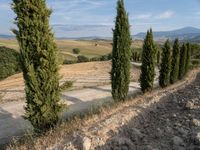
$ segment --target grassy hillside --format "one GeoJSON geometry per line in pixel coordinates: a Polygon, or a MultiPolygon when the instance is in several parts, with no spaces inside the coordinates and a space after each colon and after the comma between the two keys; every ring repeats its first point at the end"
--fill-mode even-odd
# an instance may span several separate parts
{"type": "MultiPolygon", "coordinates": [[[[77,60],[77,55],[73,54],[72,49],[76,48],[80,49],[80,53],[79,55],[83,55],[89,58],[96,57],[104,55],[111,53],[112,49],[112,41],[110,40],[56,40],[57,45],[60,51],[60,53],[61,61],[66,59],[72,61],[77,60]]],[[[6,47],[14,49],[18,51],[19,49],[19,47],[17,41],[13,39],[0,39],[0,46],[6,46],[6,47]]],[[[139,40],[135,40],[132,44],[132,47],[138,49],[142,47],[143,41],[139,40]]]]}

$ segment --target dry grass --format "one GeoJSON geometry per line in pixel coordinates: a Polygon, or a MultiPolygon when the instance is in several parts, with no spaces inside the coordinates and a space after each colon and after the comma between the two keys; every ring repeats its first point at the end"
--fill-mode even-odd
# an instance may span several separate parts
{"type": "MultiPolygon", "coordinates": [[[[77,56],[72,53],[72,49],[75,48],[79,48],[81,52],[79,53],[82,55],[84,55],[90,58],[95,57],[101,56],[106,54],[111,53],[112,49],[112,41],[106,40],[108,41],[98,40],[83,41],[79,40],[56,40],[56,42],[61,54],[61,59],[76,60],[77,60],[77,56]]],[[[11,48],[12,48],[18,51],[19,49],[19,47],[17,41],[14,39],[0,39],[0,46],[5,46],[11,48]]],[[[134,40],[132,43],[132,47],[137,48],[141,48],[143,43],[143,41],[139,40],[134,40]]]]}
{"type": "Polygon", "coordinates": [[[14,39],[0,39],[0,46],[3,46],[14,49],[18,51],[19,49],[19,47],[17,41],[14,39]]]}
{"type": "MultiPolygon", "coordinates": [[[[101,122],[105,122],[105,121],[110,119],[113,115],[117,116],[121,114],[123,117],[122,112],[124,111],[129,107],[134,107],[132,106],[140,105],[145,103],[145,100],[150,100],[155,97],[161,97],[167,94],[165,93],[168,92],[174,92],[178,89],[182,88],[193,81],[200,70],[198,69],[190,72],[186,78],[182,81],[180,81],[175,84],[163,89],[160,88],[152,91],[151,93],[147,93],[143,95],[140,95],[134,98],[124,102],[113,103],[110,105],[106,105],[97,110],[96,110],[88,115],[84,116],[84,118],[79,117],[75,117],[71,120],[65,123],[64,123],[52,130],[51,130],[45,134],[38,137],[32,136],[31,141],[30,138],[24,137],[24,138],[21,142],[21,143],[16,142],[6,148],[9,150],[20,150],[37,149],[37,150],[49,148],[52,146],[59,145],[61,140],[65,139],[69,139],[73,140],[73,135],[75,131],[78,132],[81,130],[84,130],[84,128],[93,128],[97,124],[101,122]]],[[[66,142],[62,144],[66,144],[70,141],[64,141],[66,142]]],[[[110,128],[112,127],[108,127],[106,128],[110,128]]]]}

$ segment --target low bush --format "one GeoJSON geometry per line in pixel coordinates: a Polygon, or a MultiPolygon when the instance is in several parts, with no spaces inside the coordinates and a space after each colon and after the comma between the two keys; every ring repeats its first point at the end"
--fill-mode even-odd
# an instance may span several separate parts
{"type": "Polygon", "coordinates": [[[75,48],[71,51],[75,54],[79,54],[80,53],[80,49],[79,48],[75,48]]]}
{"type": "Polygon", "coordinates": [[[89,62],[89,58],[83,55],[81,55],[77,57],[79,63],[84,62],[89,62]]]}
{"type": "Polygon", "coordinates": [[[109,54],[98,57],[89,58],[83,55],[78,56],[77,58],[78,60],[77,61],[65,60],[64,59],[63,64],[72,64],[86,62],[102,61],[107,61],[112,59],[112,54],[111,53],[109,54]]]}
{"type": "Polygon", "coordinates": [[[191,62],[191,67],[193,68],[200,67],[200,59],[192,59],[191,62]]]}
{"type": "Polygon", "coordinates": [[[65,81],[60,87],[60,89],[63,90],[61,91],[66,90],[72,87],[74,82],[72,81],[65,81]]]}

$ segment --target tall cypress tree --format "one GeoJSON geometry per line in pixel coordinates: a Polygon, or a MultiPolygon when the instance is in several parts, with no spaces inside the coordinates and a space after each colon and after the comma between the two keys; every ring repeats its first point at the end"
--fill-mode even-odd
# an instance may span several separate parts
{"type": "Polygon", "coordinates": [[[183,78],[185,74],[185,68],[186,64],[185,66],[186,63],[187,49],[186,45],[184,43],[181,48],[180,55],[179,71],[179,78],[180,80],[183,79],[183,78]]]}
{"type": "Polygon", "coordinates": [[[59,118],[59,114],[62,108],[59,103],[60,99],[60,95],[58,67],[58,63],[57,59],[58,53],[54,39],[54,37],[49,26],[49,18],[52,11],[46,7],[46,0],[13,0],[12,7],[17,16],[15,20],[18,30],[13,30],[14,34],[15,33],[20,46],[20,56],[21,66],[25,83],[26,100],[25,115],[24,117],[30,121],[37,132],[43,131],[55,125],[59,118]]]}
{"type": "Polygon", "coordinates": [[[171,64],[171,49],[169,40],[167,40],[164,45],[162,55],[162,59],[160,72],[159,81],[160,86],[164,88],[165,87],[169,85],[170,81],[171,64]]]}
{"type": "Polygon", "coordinates": [[[118,0],[117,5],[117,15],[115,23],[115,28],[113,31],[113,37],[112,64],[111,78],[112,82],[112,93],[113,99],[117,101],[120,100],[124,100],[127,96],[129,90],[130,76],[130,68],[131,48],[131,40],[130,27],[128,18],[128,14],[126,13],[123,0],[118,0]]]}
{"type": "Polygon", "coordinates": [[[173,48],[172,61],[171,66],[170,81],[171,84],[175,83],[177,81],[179,73],[179,68],[180,54],[180,50],[179,41],[177,38],[174,42],[173,48]]]}
{"type": "Polygon", "coordinates": [[[145,92],[150,91],[152,90],[155,76],[155,72],[156,54],[156,50],[153,39],[153,33],[151,28],[149,32],[148,30],[147,33],[146,37],[144,41],[143,47],[142,60],[141,72],[140,79],[141,90],[145,93],[145,92]]]}
{"type": "Polygon", "coordinates": [[[191,59],[191,47],[190,43],[187,43],[186,45],[187,49],[186,60],[185,69],[185,73],[187,73],[189,71],[191,59]]]}

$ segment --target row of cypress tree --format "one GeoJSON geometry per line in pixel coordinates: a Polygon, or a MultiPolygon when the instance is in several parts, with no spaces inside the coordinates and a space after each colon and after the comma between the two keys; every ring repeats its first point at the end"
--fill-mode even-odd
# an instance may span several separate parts
{"type": "MultiPolygon", "coordinates": [[[[19,30],[12,30],[16,35],[20,48],[20,61],[25,83],[26,100],[25,115],[24,117],[31,122],[36,132],[42,132],[56,125],[59,119],[59,115],[63,108],[60,102],[60,97],[59,76],[58,72],[59,68],[58,63],[58,51],[54,40],[54,36],[49,25],[49,18],[52,11],[46,7],[46,0],[13,0],[12,7],[17,16],[14,21],[19,30]]],[[[130,76],[130,70],[131,66],[130,62],[131,58],[131,37],[128,16],[125,9],[123,0],[118,0],[117,5],[117,15],[113,32],[112,68],[111,72],[112,88],[112,96],[115,101],[124,100],[127,96],[129,90],[130,76]]],[[[167,85],[169,81],[176,82],[177,76],[181,79],[189,69],[189,51],[185,50],[189,48],[189,44],[182,46],[180,56],[180,64],[184,65],[177,65],[179,61],[176,56],[179,56],[179,51],[178,40],[173,48],[177,50],[173,52],[172,69],[170,73],[171,65],[170,45],[168,40],[163,49],[161,69],[161,74],[163,79],[162,84],[167,85]]],[[[142,57],[141,76],[140,75],[141,91],[146,92],[152,90],[155,76],[156,56],[157,51],[153,39],[153,33],[151,28],[147,33],[146,37],[144,41],[142,57]]]]}
{"type": "Polygon", "coordinates": [[[171,47],[169,40],[166,41],[164,47],[163,46],[162,59],[160,72],[159,81],[160,86],[164,88],[165,87],[169,85],[171,82],[171,84],[175,83],[178,79],[181,80],[187,73],[189,71],[191,58],[191,47],[189,43],[185,44],[184,42],[180,49],[180,47],[179,40],[177,39],[174,41],[173,48],[172,50],[171,47]]]}

